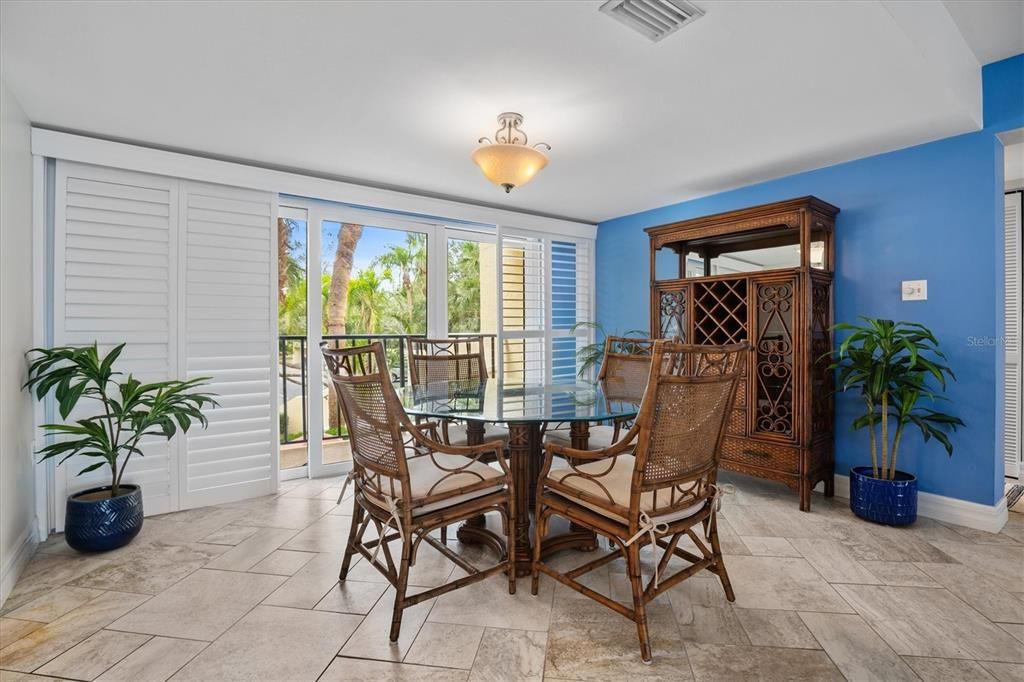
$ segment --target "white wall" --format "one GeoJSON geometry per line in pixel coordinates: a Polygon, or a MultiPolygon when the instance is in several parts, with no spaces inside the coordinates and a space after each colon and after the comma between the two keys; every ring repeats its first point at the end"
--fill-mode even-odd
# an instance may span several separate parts
{"type": "Polygon", "coordinates": [[[0,77],[0,572],[0,604],[5,600],[35,547],[35,517],[32,443],[32,403],[28,393],[20,389],[26,378],[25,353],[32,344],[32,158],[30,152],[30,125],[26,116],[0,77]]]}

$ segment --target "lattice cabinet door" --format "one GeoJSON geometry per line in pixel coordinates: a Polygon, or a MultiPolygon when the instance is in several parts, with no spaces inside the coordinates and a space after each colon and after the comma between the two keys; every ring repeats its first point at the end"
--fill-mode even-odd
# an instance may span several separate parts
{"type": "Polygon", "coordinates": [[[692,285],[693,307],[693,343],[704,345],[724,345],[738,343],[747,340],[747,291],[748,283],[745,277],[707,281],[695,281],[692,285]]]}
{"type": "Polygon", "coordinates": [[[670,285],[659,285],[654,288],[654,297],[652,308],[652,331],[655,338],[670,339],[678,337],[685,342],[689,342],[688,307],[690,292],[690,285],[674,283],[670,285]]]}
{"type": "Polygon", "coordinates": [[[751,278],[754,329],[752,381],[754,406],[752,428],[752,435],[796,441],[798,418],[796,404],[799,385],[797,353],[798,335],[795,328],[797,318],[796,311],[799,300],[798,275],[751,278]]]}

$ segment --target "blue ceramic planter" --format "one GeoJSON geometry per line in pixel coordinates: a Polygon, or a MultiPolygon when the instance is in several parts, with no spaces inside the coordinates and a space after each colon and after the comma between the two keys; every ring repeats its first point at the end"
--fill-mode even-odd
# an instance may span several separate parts
{"type": "Polygon", "coordinates": [[[850,470],[850,501],[851,509],[856,516],[874,522],[894,526],[908,525],[915,522],[917,515],[917,480],[915,476],[896,470],[894,481],[873,478],[871,467],[855,467],[850,470]]]}
{"type": "Polygon", "coordinates": [[[141,530],[143,523],[143,508],[141,487],[132,485],[122,485],[118,491],[122,493],[113,498],[109,497],[110,485],[78,492],[67,499],[65,527],[65,539],[68,545],[81,552],[99,552],[111,550],[128,544],[141,530]]]}

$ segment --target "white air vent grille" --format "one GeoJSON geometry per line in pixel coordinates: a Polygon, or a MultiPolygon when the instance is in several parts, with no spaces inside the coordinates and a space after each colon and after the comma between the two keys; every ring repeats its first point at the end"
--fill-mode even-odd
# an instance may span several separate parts
{"type": "Polygon", "coordinates": [[[657,42],[704,15],[704,11],[685,0],[609,0],[600,7],[600,11],[609,15],[645,36],[653,42],[657,42]]]}

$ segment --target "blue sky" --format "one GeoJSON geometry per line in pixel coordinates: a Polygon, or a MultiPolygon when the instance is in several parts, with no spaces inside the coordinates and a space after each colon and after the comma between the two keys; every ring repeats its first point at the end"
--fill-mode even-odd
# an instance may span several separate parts
{"type": "MultiPolygon", "coordinates": [[[[365,226],[356,249],[353,274],[358,271],[369,267],[373,260],[385,252],[389,245],[401,245],[405,243],[406,233],[398,230],[365,226]]],[[[333,259],[337,243],[339,223],[324,221],[321,239],[321,272],[330,273],[333,266],[333,259]]],[[[305,229],[295,229],[292,236],[296,247],[294,251],[306,253],[307,234],[305,229]]],[[[296,221],[302,228],[306,225],[304,221],[296,221]]]]}

